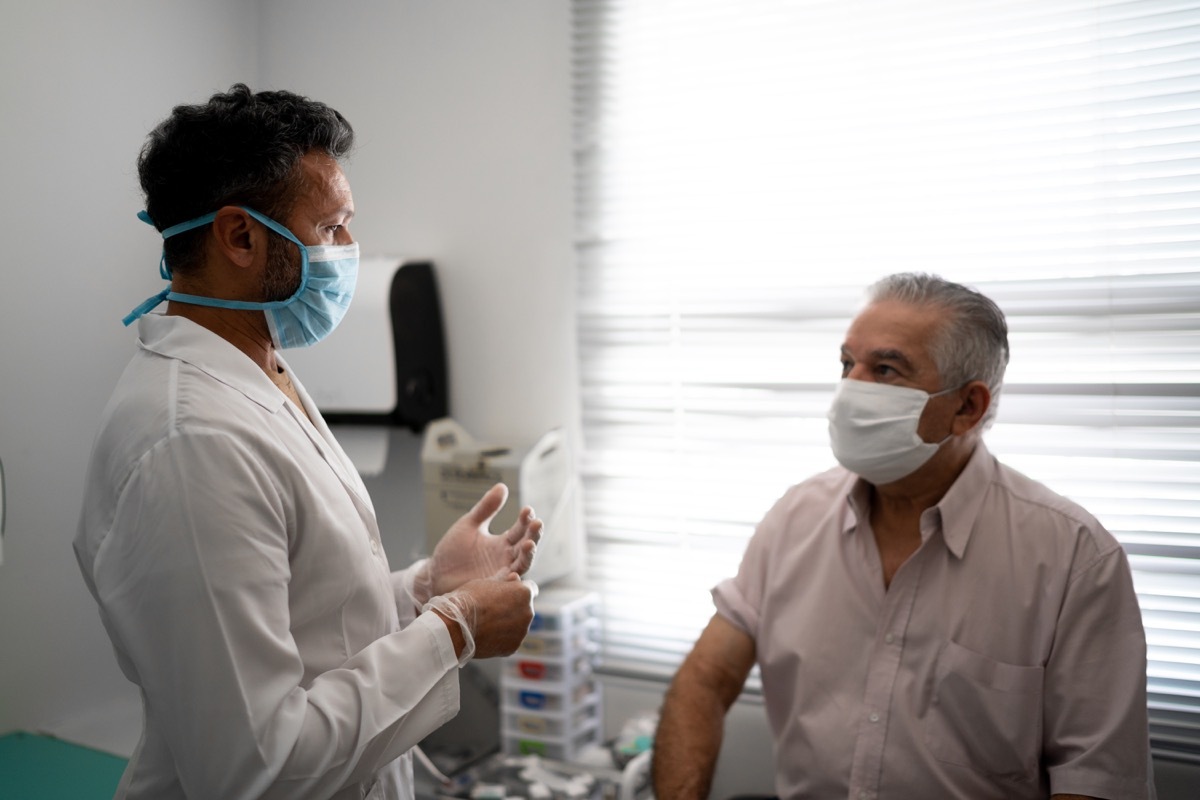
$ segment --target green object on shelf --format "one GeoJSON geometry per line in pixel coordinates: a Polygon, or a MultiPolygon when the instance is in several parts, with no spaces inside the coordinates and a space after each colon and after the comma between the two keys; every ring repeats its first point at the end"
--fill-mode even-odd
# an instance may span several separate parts
{"type": "Polygon", "coordinates": [[[529,739],[521,739],[519,742],[519,750],[522,755],[537,755],[546,756],[546,744],[541,741],[529,739]]]}
{"type": "Polygon", "coordinates": [[[111,800],[127,763],[127,759],[50,737],[23,732],[15,732],[0,736],[0,796],[8,800],[111,800]]]}

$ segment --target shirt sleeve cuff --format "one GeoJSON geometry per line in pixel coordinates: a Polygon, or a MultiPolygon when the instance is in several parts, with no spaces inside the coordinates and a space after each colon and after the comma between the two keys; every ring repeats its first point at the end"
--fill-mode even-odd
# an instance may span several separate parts
{"type": "Polygon", "coordinates": [[[436,613],[429,611],[417,617],[414,624],[423,626],[429,633],[434,644],[434,648],[438,658],[439,667],[444,671],[449,671],[456,667],[462,667],[455,653],[452,640],[446,625],[436,613]]]}
{"type": "Polygon", "coordinates": [[[734,579],[726,579],[711,590],[712,597],[718,613],[751,637],[756,638],[758,623],[758,613],[745,599],[737,587],[734,579]]]}
{"type": "Polygon", "coordinates": [[[1144,776],[1124,776],[1107,773],[1091,768],[1065,766],[1067,767],[1050,767],[1049,772],[1052,794],[1071,794],[1103,798],[1122,798],[1122,800],[1146,800],[1150,797],[1148,779],[1144,776]]]}

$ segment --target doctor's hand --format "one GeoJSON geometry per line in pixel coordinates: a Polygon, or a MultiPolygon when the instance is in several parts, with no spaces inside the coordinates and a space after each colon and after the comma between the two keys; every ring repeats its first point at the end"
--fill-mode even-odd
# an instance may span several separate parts
{"type": "Polygon", "coordinates": [[[413,596],[421,604],[432,597],[453,591],[469,581],[492,576],[502,571],[523,575],[532,564],[537,543],[541,539],[543,524],[530,507],[523,508],[514,524],[504,534],[490,534],[488,526],[507,500],[508,492],[506,485],[497,483],[487,492],[470,511],[458,520],[438,543],[433,553],[414,577],[413,596]]]}
{"type": "Polygon", "coordinates": [[[453,592],[433,597],[422,609],[436,612],[448,626],[460,666],[470,659],[512,655],[520,645],[528,631],[533,618],[532,601],[538,590],[536,584],[528,580],[522,581],[515,572],[501,570],[495,576],[468,582],[453,592]]]}

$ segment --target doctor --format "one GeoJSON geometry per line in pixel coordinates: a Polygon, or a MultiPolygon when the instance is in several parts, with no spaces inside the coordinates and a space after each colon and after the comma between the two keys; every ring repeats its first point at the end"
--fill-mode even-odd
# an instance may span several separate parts
{"type": "Polygon", "coordinates": [[[117,791],[117,798],[412,798],[411,748],[459,711],[458,668],[469,659],[511,654],[529,630],[535,587],[519,578],[530,566],[543,523],[526,507],[503,535],[490,535],[488,525],[507,498],[499,484],[450,530],[430,558],[391,573],[367,490],[279,350],[317,343],[337,325],[352,299],[359,250],[348,228],[355,206],[339,161],[353,146],[353,129],[336,110],[288,92],[253,92],[240,84],[200,105],[179,107],[151,133],[138,162],[148,221],[164,236],[163,276],[172,283],[125,319],[138,321],[138,347],[104,412],[90,463],[75,553],[124,673],[142,691],[144,732],[117,791]],[[165,300],[165,313],[146,313],[165,300]]]}

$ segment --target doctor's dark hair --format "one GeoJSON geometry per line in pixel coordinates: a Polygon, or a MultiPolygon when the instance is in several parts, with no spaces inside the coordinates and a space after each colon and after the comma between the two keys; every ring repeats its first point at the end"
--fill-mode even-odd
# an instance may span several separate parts
{"type": "MultiPolygon", "coordinates": [[[[281,222],[289,216],[302,183],[301,158],[314,149],[340,160],[352,150],[354,137],[352,127],[342,115],[325,104],[285,91],[252,92],[246,85],[238,83],[227,92],[215,94],[204,104],[175,106],[171,114],[150,132],[137,161],[139,180],[146,199],[146,211],[158,230],[213,212],[226,205],[245,205],[281,222]]],[[[189,270],[201,263],[207,226],[165,239],[164,246],[167,262],[173,271],[189,270]]]]}
{"type": "Polygon", "coordinates": [[[976,290],[927,273],[899,273],[882,278],[868,289],[869,303],[892,300],[912,305],[930,307],[948,312],[931,346],[931,355],[937,368],[943,389],[955,388],[974,380],[982,381],[989,387],[992,397],[991,405],[981,421],[980,430],[986,429],[995,418],[1005,372],[1009,359],[1008,331],[1005,316],[996,303],[976,290]]]}

